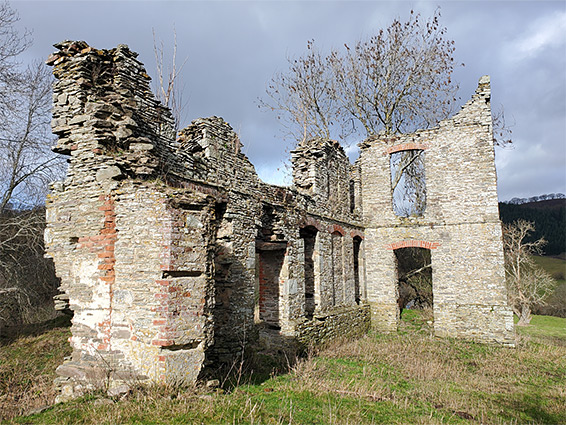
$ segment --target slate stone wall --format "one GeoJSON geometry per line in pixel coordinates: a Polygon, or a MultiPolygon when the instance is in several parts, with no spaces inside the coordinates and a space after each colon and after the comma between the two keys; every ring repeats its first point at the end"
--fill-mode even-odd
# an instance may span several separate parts
{"type": "Polygon", "coordinates": [[[59,137],[55,150],[70,159],[66,180],[54,184],[47,200],[46,246],[74,314],[71,341],[73,356],[57,369],[62,401],[95,387],[118,392],[142,382],[191,383],[233,361],[251,342],[269,347],[322,345],[332,339],[366,332],[370,322],[378,329],[395,330],[398,322],[396,271],[393,250],[403,246],[420,246],[432,249],[435,328],[437,334],[513,344],[512,318],[505,299],[500,223],[498,219],[489,104],[489,84],[484,80],[472,100],[452,119],[431,130],[385,139],[373,138],[363,143],[361,157],[353,167],[337,142],[319,139],[299,144],[292,154],[294,186],[289,188],[262,183],[232,128],[220,117],[200,118],[176,135],[170,111],[154,100],[145,68],[125,45],[111,50],[97,50],[82,42],[64,41],[47,62],[55,68],[53,130],[59,137]],[[389,153],[408,148],[426,149],[427,208],[423,217],[401,219],[392,212],[389,167],[389,153]]]}
{"type": "MultiPolygon", "coordinates": [[[[189,383],[238,357],[259,329],[261,343],[268,345],[310,334],[320,342],[349,330],[357,334],[367,329],[367,320],[354,320],[351,315],[359,308],[354,296],[353,237],[364,237],[359,215],[349,209],[349,186],[352,170],[344,151],[334,142],[321,142],[324,151],[316,158],[316,167],[326,180],[307,194],[298,190],[268,185],[260,181],[253,166],[241,151],[241,143],[232,128],[219,117],[196,120],[176,137],[170,112],[155,100],[149,89],[149,78],[134,54],[125,45],[111,50],[97,50],[80,41],[58,43],[58,51],[49,58],[57,80],[54,85],[53,131],[59,138],[55,151],[70,157],[67,179],[54,184],[47,201],[46,253],[53,258],[74,315],[71,340],[73,357],[58,368],[61,401],[81,394],[88,389],[101,387],[116,391],[141,382],[189,383]],[[314,311],[306,318],[305,248],[300,229],[308,228],[316,232],[313,250],[314,311]],[[271,278],[263,281],[256,271],[271,269],[271,278]],[[320,330],[325,316],[331,317],[329,331],[320,330]],[[276,253],[280,260],[275,265],[266,253],[276,253]],[[261,303],[261,295],[272,294],[270,303],[261,303]],[[263,308],[264,316],[254,313],[263,308]]],[[[310,149],[309,145],[297,148],[296,155],[310,149]]]]}
{"type": "Polygon", "coordinates": [[[360,166],[365,232],[368,301],[372,306],[372,325],[383,330],[395,330],[399,319],[396,266],[393,250],[404,247],[417,246],[431,249],[433,284],[435,333],[440,336],[465,337],[514,345],[513,315],[507,305],[503,259],[502,236],[498,213],[491,116],[489,77],[482,77],[476,92],[455,116],[442,122],[435,128],[406,135],[370,139],[361,144],[360,166]],[[423,215],[418,217],[397,217],[393,211],[391,189],[390,156],[393,152],[416,149],[424,151],[426,186],[426,208],[423,215]]]}

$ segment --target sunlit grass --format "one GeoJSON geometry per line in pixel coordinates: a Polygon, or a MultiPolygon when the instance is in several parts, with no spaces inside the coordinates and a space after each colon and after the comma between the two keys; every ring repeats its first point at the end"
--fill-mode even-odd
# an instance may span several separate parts
{"type": "MultiPolygon", "coordinates": [[[[517,327],[517,331],[522,334],[527,335],[537,336],[542,338],[547,337],[551,337],[563,339],[566,345],[566,318],[562,318],[550,316],[545,316],[533,315],[530,324],[526,326],[517,327]]],[[[519,320],[515,316],[515,324],[519,320]]]]}
{"type": "Polygon", "coordinates": [[[58,405],[41,414],[13,419],[14,424],[189,424],[364,424],[379,423],[406,424],[467,423],[474,422],[487,424],[520,423],[566,423],[566,340],[564,319],[534,316],[531,326],[519,330],[517,348],[509,348],[450,339],[438,339],[430,334],[430,314],[413,311],[404,313],[402,331],[388,335],[372,333],[358,340],[338,343],[314,355],[298,360],[289,372],[255,384],[241,384],[229,392],[192,388],[186,389],[155,387],[135,392],[122,400],[112,399],[98,392],[68,403],[58,405]]]}

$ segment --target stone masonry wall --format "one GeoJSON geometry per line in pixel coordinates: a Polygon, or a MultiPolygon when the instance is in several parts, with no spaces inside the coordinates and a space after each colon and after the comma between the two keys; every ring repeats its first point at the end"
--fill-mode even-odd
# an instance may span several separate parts
{"type": "MultiPolygon", "coordinates": [[[[134,54],[125,45],[111,50],[97,50],[82,42],[66,41],[55,46],[60,50],[48,58],[56,77],[54,88],[53,130],[59,137],[55,151],[70,157],[67,179],[54,184],[47,201],[47,227],[45,235],[48,256],[52,257],[74,314],[71,341],[73,357],[58,368],[61,400],[79,395],[89,388],[104,387],[116,392],[139,382],[189,383],[233,360],[250,342],[251,335],[259,333],[261,343],[271,346],[317,334],[319,343],[350,330],[357,334],[367,329],[367,319],[353,320],[356,311],[365,311],[355,298],[353,256],[353,237],[364,238],[358,212],[350,212],[348,183],[353,172],[341,147],[333,142],[323,142],[323,154],[316,157],[317,170],[327,174],[325,184],[306,194],[294,189],[267,185],[259,180],[252,165],[241,151],[241,143],[232,128],[219,117],[196,120],[175,138],[170,112],[155,101],[149,89],[149,78],[134,54]],[[305,246],[301,233],[306,227],[315,233],[312,249],[313,312],[306,315],[305,246]],[[270,269],[271,277],[262,281],[260,271],[270,269]],[[267,294],[272,294],[269,304],[258,300],[267,294]],[[254,312],[258,308],[264,310],[257,321],[254,312]],[[269,255],[279,257],[275,265],[269,255]]],[[[320,142],[297,149],[317,150],[320,142]]]]}
{"type": "Polygon", "coordinates": [[[453,118],[443,121],[435,128],[406,135],[371,139],[361,144],[362,151],[360,161],[365,234],[368,300],[372,306],[372,325],[380,329],[395,330],[399,319],[396,267],[393,249],[415,246],[431,249],[433,284],[435,333],[440,336],[458,336],[513,345],[514,341],[512,314],[507,304],[503,259],[502,236],[498,213],[491,116],[489,77],[482,77],[476,93],[453,118]],[[424,151],[427,207],[420,217],[397,217],[392,209],[391,191],[390,154],[407,149],[419,149],[424,151]]]}
{"type": "Polygon", "coordinates": [[[418,245],[432,250],[435,329],[437,334],[513,344],[512,319],[505,297],[500,225],[498,219],[489,104],[489,83],[483,79],[476,94],[458,115],[431,130],[385,139],[370,139],[363,143],[361,157],[353,167],[337,142],[317,139],[299,144],[292,154],[294,186],[289,188],[264,184],[258,177],[236,133],[221,117],[198,118],[176,136],[170,111],[155,100],[149,88],[149,77],[136,55],[123,45],[111,50],[97,50],[82,42],[64,41],[47,62],[54,67],[53,130],[59,137],[55,151],[70,157],[66,180],[54,184],[47,200],[46,255],[52,257],[74,315],[71,340],[73,356],[57,369],[61,401],[96,387],[118,392],[141,382],[188,384],[229,364],[251,343],[269,348],[295,348],[323,344],[332,339],[366,332],[370,322],[378,329],[394,330],[398,321],[395,248],[418,245]],[[427,208],[422,217],[402,218],[394,216],[391,204],[389,153],[415,147],[426,150],[427,208]]]}

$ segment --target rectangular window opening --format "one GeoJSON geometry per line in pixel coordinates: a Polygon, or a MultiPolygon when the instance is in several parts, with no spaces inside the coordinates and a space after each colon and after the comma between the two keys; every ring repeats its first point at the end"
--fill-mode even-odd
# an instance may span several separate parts
{"type": "Polygon", "coordinates": [[[424,150],[416,150],[404,150],[392,153],[390,157],[391,186],[393,210],[395,214],[400,217],[418,217],[423,216],[426,206],[426,186],[424,156],[424,150]]]}

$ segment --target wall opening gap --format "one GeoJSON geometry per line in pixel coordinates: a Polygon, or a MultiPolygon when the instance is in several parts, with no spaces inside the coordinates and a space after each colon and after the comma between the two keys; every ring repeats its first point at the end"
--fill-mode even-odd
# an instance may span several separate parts
{"type": "Polygon", "coordinates": [[[353,257],[354,279],[354,290],[355,302],[359,305],[361,300],[360,291],[360,269],[359,265],[360,257],[359,259],[360,253],[360,249],[362,240],[359,236],[353,237],[353,257]]]}
{"type": "Polygon", "coordinates": [[[259,242],[256,245],[256,265],[258,296],[257,300],[258,308],[258,319],[268,327],[272,329],[280,329],[279,312],[280,285],[281,273],[285,258],[286,250],[286,244],[272,244],[266,245],[259,242]],[[264,245],[268,249],[261,249],[264,245]]]}
{"type": "Polygon", "coordinates": [[[305,317],[308,319],[312,319],[315,311],[315,279],[314,260],[316,236],[318,231],[314,226],[308,226],[307,227],[300,229],[300,236],[304,241],[304,258],[305,300],[305,317]]]}
{"type": "Polygon", "coordinates": [[[424,214],[426,206],[426,185],[424,155],[424,150],[404,150],[390,154],[390,166],[392,201],[394,214],[400,217],[418,217],[424,214]]]}
{"type": "Polygon", "coordinates": [[[395,254],[397,266],[398,292],[399,294],[398,303],[401,315],[405,309],[418,310],[430,313],[432,318],[433,296],[431,254],[430,249],[415,247],[395,249],[395,254]]]}
{"type": "Polygon", "coordinates": [[[331,233],[331,247],[332,269],[332,291],[331,296],[332,306],[338,305],[344,298],[344,286],[343,263],[343,239],[342,234],[338,232],[331,233]]]}

